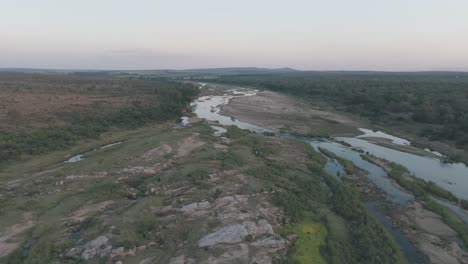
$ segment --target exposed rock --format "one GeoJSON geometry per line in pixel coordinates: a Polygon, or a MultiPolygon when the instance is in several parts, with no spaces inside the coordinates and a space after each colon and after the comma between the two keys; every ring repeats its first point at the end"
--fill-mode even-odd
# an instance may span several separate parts
{"type": "Polygon", "coordinates": [[[228,146],[216,143],[213,144],[213,145],[215,149],[222,151],[226,151],[229,147],[228,146]]]}
{"type": "Polygon", "coordinates": [[[110,254],[111,258],[118,256],[122,257],[125,256],[125,251],[124,247],[118,247],[120,248],[112,249],[112,250],[110,254]]]}
{"type": "Polygon", "coordinates": [[[71,259],[79,259],[81,254],[83,250],[83,248],[79,247],[73,247],[75,248],[71,248],[67,253],[66,251],[65,257],[71,259]]]}
{"type": "Polygon", "coordinates": [[[221,255],[217,257],[212,256],[208,259],[207,263],[212,264],[239,263],[251,263],[253,262],[249,262],[249,250],[248,245],[244,244],[240,244],[240,245],[235,246],[235,248],[231,248],[227,250],[221,255]]]}
{"type": "Polygon", "coordinates": [[[143,259],[143,260],[138,263],[140,264],[152,264],[153,258],[145,258],[147,259],[143,259]]]}
{"type": "Polygon", "coordinates": [[[203,121],[204,120],[198,117],[194,116],[195,117],[190,117],[189,120],[190,123],[199,123],[203,121]]]}
{"type": "Polygon", "coordinates": [[[212,246],[221,243],[237,243],[243,241],[245,237],[249,234],[247,230],[243,225],[239,224],[234,224],[236,225],[227,226],[220,229],[213,233],[207,235],[198,241],[198,246],[203,247],[212,246]]]}
{"type": "Polygon", "coordinates": [[[69,181],[78,180],[96,179],[107,177],[106,176],[109,174],[106,172],[100,172],[93,175],[69,175],[65,177],[65,180],[71,180],[69,181]]]}
{"type": "Polygon", "coordinates": [[[147,246],[150,247],[155,246],[158,244],[154,241],[150,241],[147,246]]]}
{"type": "Polygon", "coordinates": [[[280,248],[284,248],[286,245],[285,241],[282,239],[277,239],[274,237],[268,237],[263,239],[255,241],[256,242],[251,243],[251,245],[259,247],[271,247],[280,248]]]}
{"type": "Polygon", "coordinates": [[[204,202],[193,203],[182,207],[181,210],[183,212],[189,214],[194,212],[195,211],[200,210],[204,210],[209,209],[211,205],[210,202],[206,201],[202,201],[204,202]]]}
{"type": "Polygon", "coordinates": [[[259,220],[257,224],[253,222],[249,222],[251,221],[244,222],[244,225],[247,229],[249,233],[250,234],[255,236],[268,235],[273,235],[274,233],[272,226],[265,220],[263,219],[261,220],[259,220]]]}
{"type": "Polygon", "coordinates": [[[123,172],[127,173],[136,174],[155,174],[159,171],[157,167],[150,167],[138,166],[134,166],[136,167],[131,167],[123,169],[123,172]]]}
{"type": "Polygon", "coordinates": [[[138,247],[137,246],[136,251],[139,252],[146,250],[146,246],[144,245],[138,247]]]}
{"type": "Polygon", "coordinates": [[[227,243],[229,244],[238,243],[245,240],[248,235],[258,236],[265,235],[272,235],[274,234],[272,226],[265,220],[260,220],[257,224],[250,221],[246,221],[242,224],[236,224],[224,227],[218,230],[213,233],[207,235],[198,241],[198,247],[204,247],[211,246],[222,243],[227,243]]]}
{"type": "Polygon", "coordinates": [[[152,210],[155,214],[160,215],[165,215],[167,214],[176,212],[178,210],[175,207],[171,206],[163,206],[161,207],[153,207],[152,210]]]}
{"type": "Polygon", "coordinates": [[[190,258],[186,258],[185,255],[181,255],[181,256],[174,257],[170,260],[169,264],[194,264],[195,262],[194,260],[190,258]]]}
{"type": "Polygon", "coordinates": [[[108,245],[107,246],[109,239],[105,236],[100,236],[95,239],[89,242],[84,246],[84,250],[81,255],[81,259],[85,260],[89,260],[95,257],[102,257],[107,255],[111,252],[112,246],[108,245]]]}

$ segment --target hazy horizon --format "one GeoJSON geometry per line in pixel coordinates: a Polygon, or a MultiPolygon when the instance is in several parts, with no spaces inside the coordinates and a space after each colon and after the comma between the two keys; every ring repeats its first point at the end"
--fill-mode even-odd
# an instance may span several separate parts
{"type": "Polygon", "coordinates": [[[269,1],[263,0],[226,2],[211,0],[189,1],[134,1],[112,0],[68,2],[56,0],[33,1],[21,0],[2,3],[0,31],[3,40],[0,44],[0,68],[74,69],[91,70],[131,70],[186,69],[241,67],[279,68],[288,67],[301,70],[439,71],[468,71],[468,2],[460,0],[445,1],[427,0],[379,2],[370,0],[350,1],[269,1]]]}

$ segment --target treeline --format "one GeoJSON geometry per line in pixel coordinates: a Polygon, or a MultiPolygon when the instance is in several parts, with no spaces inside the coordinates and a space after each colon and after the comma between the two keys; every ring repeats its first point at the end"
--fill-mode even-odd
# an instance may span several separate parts
{"type": "MultiPolygon", "coordinates": [[[[23,155],[35,155],[55,150],[64,149],[71,146],[81,139],[98,137],[102,133],[108,131],[112,128],[120,128],[125,129],[138,127],[149,123],[158,122],[162,122],[177,118],[182,112],[188,108],[190,102],[198,92],[197,88],[191,85],[172,82],[156,81],[130,81],[126,80],[125,82],[131,84],[124,90],[129,93],[132,88],[135,94],[143,94],[145,100],[136,102],[130,106],[126,106],[120,109],[115,109],[106,111],[102,109],[92,109],[82,112],[63,113],[60,117],[64,125],[27,130],[11,131],[6,131],[0,132],[0,165],[4,163],[18,158],[23,155]]],[[[82,88],[78,87],[76,89],[80,90],[82,88]]]]}
{"type": "Polygon", "coordinates": [[[90,76],[83,76],[71,74],[34,74],[12,73],[0,73],[0,91],[6,91],[40,93],[71,94],[88,94],[95,95],[122,96],[129,95],[131,96],[153,94],[161,94],[161,91],[183,86],[182,84],[159,79],[149,80],[141,80],[126,78],[110,78],[102,75],[90,76]]]}
{"type": "Polygon", "coordinates": [[[411,122],[423,125],[420,129],[420,134],[434,140],[442,139],[454,141],[458,147],[468,148],[468,73],[383,73],[361,72],[307,72],[305,73],[245,76],[226,76],[219,79],[220,82],[252,86],[290,94],[328,103],[340,110],[354,113],[364,116],[377,123],[388,123],[401,124],[411,122]]]}

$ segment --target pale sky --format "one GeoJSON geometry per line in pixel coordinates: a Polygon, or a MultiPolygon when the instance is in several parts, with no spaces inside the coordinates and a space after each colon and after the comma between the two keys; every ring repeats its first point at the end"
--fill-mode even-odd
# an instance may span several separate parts
{"type": "Polygon", "coordinates": [[[468,0],[244,0],[63,0],[0,0],[0,67],[88,69],[178,69],[251,66],[260,67],[290,67],[307,70],[388,70],[392,71],[421,70],[468,70],[468,0]]]}

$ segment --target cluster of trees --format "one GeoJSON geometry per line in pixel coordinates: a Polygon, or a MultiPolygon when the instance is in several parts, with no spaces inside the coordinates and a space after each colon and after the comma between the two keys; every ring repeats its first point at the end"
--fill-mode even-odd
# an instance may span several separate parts
{"type": "Polygon", "coordinates": [[[325,175],[324,179],[332,194],[330,198],[333,210],[347,221],[352,243],[351,242],[352,250],[347,249],[350,246],[337,242],[330,244],[328,248],[331,253],[336,253],[330,255],[335,255],[339,252],[348,252],[348,255],[343,256],[346,263],[407,263],[406,259],[391,236],[367,211],[363,204],[358,192],[349,184],[345,181],[340,181],[329,175],[325,175]]]}
{"type": "Polygon", "coordinates": [[[468,73],[380,73],[358,72],[306,72],[298,73],[270,75],[228,76],[222,77],[219,81],[233,84],[254,86],[304,97],[320,102],[326,101],[337,109],[354,113],[364,116],[377,123],[393,122],[394,124],[411,122],[423,125],[421,134],[433,140],[443,139],[456,142],[458,147],[468,148],[468,73]]]}
{"type": "MultiPolygon", "coordinates": [[[[144,81],[130,80],[117,81],[110,78],[105,90],[95,91],[81,87],[79,79],[74,85],[73,92],[98,92],[102,94],[130,93],[143,95],[145,100],[119,109],[104,110],[100,109],[91,109],[81,112],[63,113],[60,117],[65,125],[28,130],[6,131],[0,131],[0,164],[16,159],[25,154],[33,155],[66,148],[83,139],[97,137],[102,133],[113,128],[130,129],[154,122],[162,122],[177,118],[188,107],[190,102],[198,92],[197,88],[191,85],[164,81],[144,81]],[[112,85],[115,82],[122,82],[128,85],[119,89],[112,85]]],[[[103,80],[98,81],[104,85],[103,80]]],[[[39,79],[47,77],[39,76],[39,79]]]]}

